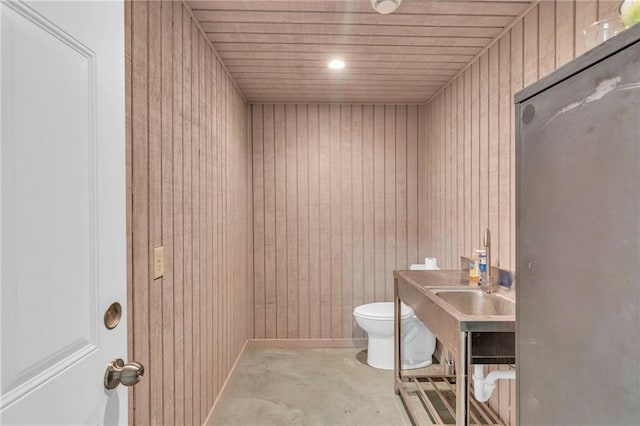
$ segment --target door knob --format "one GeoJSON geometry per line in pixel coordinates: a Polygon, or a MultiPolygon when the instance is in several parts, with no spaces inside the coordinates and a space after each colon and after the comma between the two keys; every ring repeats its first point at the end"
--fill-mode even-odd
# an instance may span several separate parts
{"type": "Polygon", "coordinates": [[[108,365],[105,373],[104,384],[106,389],[114,389],[120,384],[126,386],[130,386],[134,385],[140,381],[144,374],[144,366],[141,364],[136,362],[132,362],[125,364],[121,358],[117,358],[108,365]]]}

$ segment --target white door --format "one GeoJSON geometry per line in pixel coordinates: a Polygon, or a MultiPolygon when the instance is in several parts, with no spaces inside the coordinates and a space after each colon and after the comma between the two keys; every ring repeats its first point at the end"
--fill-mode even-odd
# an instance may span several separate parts
{"type": "Polygon", "coordinates": [[[122,424],[127,422],[127,393],[123,385],[108,391],[103,384],[107,364],[118,357],[126,360],[126,322],[124,318],[114,329],[106,329],[104,315],[110,303],[118,301],[126,313],[124,50],[124,9],[121,1],[20,2],[1,0],[0,7],[0,188],[0,344],[0,424],[122,424]]]}

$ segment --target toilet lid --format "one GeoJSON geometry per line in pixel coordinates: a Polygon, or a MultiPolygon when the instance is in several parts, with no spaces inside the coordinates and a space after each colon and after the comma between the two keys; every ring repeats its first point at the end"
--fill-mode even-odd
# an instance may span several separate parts
{"type": "MultiPolygon", "coordinates": [[[[358,306],[354,310],[354,314],[364,318],[375,319],[385,319],[392,320],[394,316],[394,308],[392,302],[380,302],[376,303],[372,303],[358,306]]],[[[401,318],[406,319],[412,317],[412,310],[403,303],[401,305],[401,318]]]]}

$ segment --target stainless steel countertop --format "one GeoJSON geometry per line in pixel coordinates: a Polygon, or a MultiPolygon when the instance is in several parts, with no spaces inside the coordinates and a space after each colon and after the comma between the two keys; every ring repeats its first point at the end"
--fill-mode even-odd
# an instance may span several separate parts
{"type": "MultiPolygon", "coordinates": [[[[492,331],[515,332],[515,315],[468,315],[461,312],[433,292],[430,288],[452,287],[469,288],[479,288],[475,283],[469,284],[467,272],[459,270],[439,271],[408,271],[394,271],[394,276],[398,281],[398,293],[401,300],[406,304],[412,307],[417,316],[429,327],[429,318],[433,317],[427,312],[435,307],[439,308],[456,321],[460,331],[492,331]]],[[[499,294],[515,303],[515,290],[500,288],[499,294]]]]}

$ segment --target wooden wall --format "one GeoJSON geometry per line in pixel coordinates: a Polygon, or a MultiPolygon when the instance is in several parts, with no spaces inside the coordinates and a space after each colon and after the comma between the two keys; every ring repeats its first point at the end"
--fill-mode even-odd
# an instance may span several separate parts
{"type": "MultiPolygon", "coordinates": [[[[511,270],[515,269],[515,224],[514,159],[515,137],[513,95],[524,87],[531,84],[585,51],[581,29],[593,22],[616,14],[617,1],[546,0],[539,3],[464,71],[427,104],[425,113],[426,139],[420,154],[420,169],[426,172],[420,176],[420,256],[431,255],[438,257],[443,267],[455,269],[460,255],[469,256],[474,248],[480,248],[482,231],[488,226],[492,231],[493,241],[493,263],[511,270]]],[[[515,425],[515,386],[502,382],[491,403],[498,408],[501,415],[515,425]]]]}
{"type": "Polygon", "coordinates": [[[363,336],[355,327],[352,315],[354,306],[375,301],[391,301],[393,288],[392,271],[418,262],[418,144],[423,113],[422,107],[398,105],[255,104],[251,108],[253,150],[254,302],[255,338],[312,338],[350,338],[363,336]]]}
{"type": "Polygon", "coordinates": [[[126,1],[127,126],[129,305],[129,360],[143,362],[146,376],[130,392],[130,425],[164,424],[169,425],[202,424],[238,354],[251,332],[248,286],[252,284],[250,254],[250,187],[251,183],[250,150],[246,136],[246,104],[187,9],[181,2],[126,1]],[[152,280],[152,250],[164,246],[165,273],[162,279],[152,280]]]}

